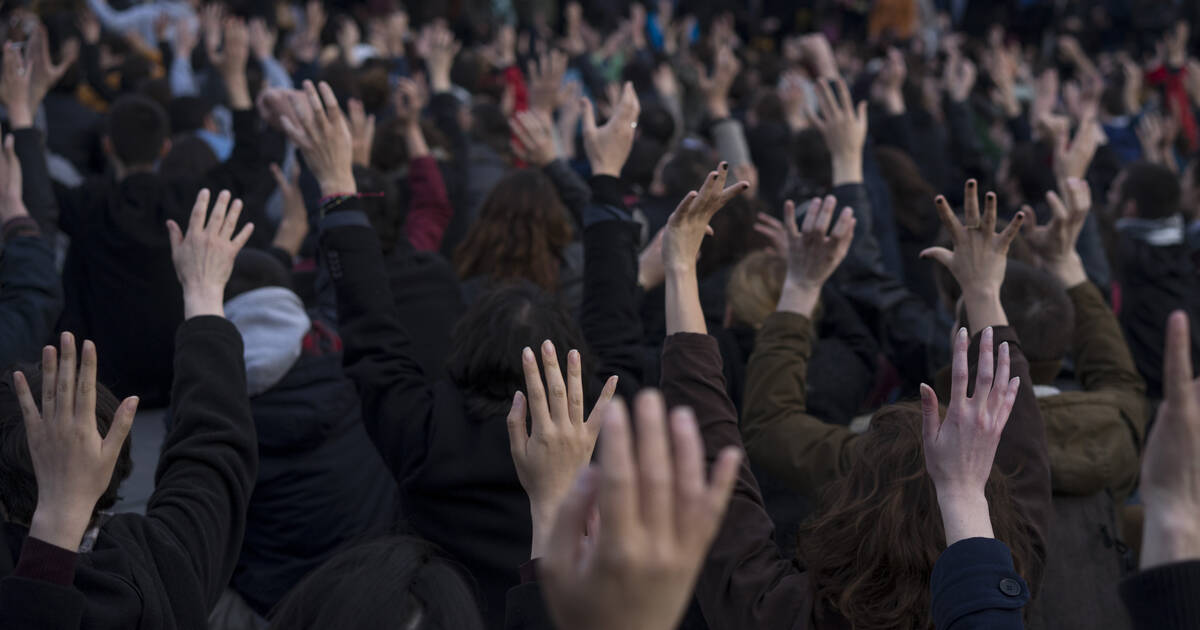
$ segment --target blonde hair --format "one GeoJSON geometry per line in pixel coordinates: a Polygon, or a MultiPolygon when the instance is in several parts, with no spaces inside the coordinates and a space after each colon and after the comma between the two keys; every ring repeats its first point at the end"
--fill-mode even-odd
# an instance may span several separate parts
{"type": "Polygon", "coordinates": [[[733,268],[726,287],[726,298],[732,312],[734,322],[750,326],[756,329],[761,327],[769,315],[776,310],[786,274],[786,261],[775,252],[760,250],[747,255],[733,268]]]}

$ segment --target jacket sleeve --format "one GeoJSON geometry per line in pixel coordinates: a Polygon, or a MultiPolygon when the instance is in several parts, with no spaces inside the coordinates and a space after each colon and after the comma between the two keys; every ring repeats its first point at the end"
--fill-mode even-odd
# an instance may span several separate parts
{"type": "Polygon", "coordinates": [[[53,252],[30,222],[28,233],[7,235],[14,227],[11,221],[5,226],[6,238],[3,257],[0,261],[0,351],[0,359],[6,366],[18,361],[37,361],[41,347],[51,336],[63,307],[64,299],[62,284],[55,267],[53,252]]]}
{"type": "Polygon", "coordinates": [[[0,580],[0,619],[7,630],[74,630],[81,627],[86,598],[73,584],[78,554],[27,535],[18,562],[11,575],[0,580]]]}
{"type": "Polygon", "coordinates": [[[1010,551],[1004,543],[992,538],[970,538],[958,542],[946,549],[935,563],[931,579],[932,613],[936,630],[1023,630],[1022,612],[1030,597],[1028,586],[1015,569],[1010,551]]]}
{"type": "Polygon", "coordinates": [[[618,375],[618,392],[630,401],[641,386],[644,374],[643,325],[639,310],[639,289],[637,283],[637,242],[639,228],[625,208],[621,199],[619,180],[610,176],[594,176],[591,181],[595,191],[594,198],[584,210],[584,271],[583,304],[580,317],[584,336],[599,363],[599,376],[618,375]]]}
{"type": "MultiPolygon", "coordinates": [[[[1038,590],[1047,550],[1047,537],[1051,516],[1051,478],[1045,426],[1033,389],[1028,363],[1015,332],[1010,326],[994,327],[994,344],[998,348],[1001,343],[1008,342],[1010,348],[1011,376],[1020,378],[1020,389],[997,448],[994,464],[1007,478],[1010,492],[1030,534],[1036,558],[1026,577],[1034,594],[1038,590]]],[[[967,393],[973,396],[976,369],[978,361],[980,334],[976,333],[971,340],[968,359],[971,370],[967,393]]]]}
{"type": "Polygon", "coordinates": [[[1097,287],[1088,281],[1068,290],[1075,309],[1075,325],[1073,339],[1073,355],[1077,377],[1086,390],[1107,392],[1128,425],[1130,441],[1124,446],[1133,449],[1132,470],[1117,471],[1123,479],[1131,483],[1137,475],[1137,452],[1144,436],[1148,413],[1145,401],[1146,386],[1134,363],[1133,357],[1116,316],[1104,301],[1097,287]]]}
{"type": "MultiPolygon", "coordinates": [[[[774,525],[764,506],[760,490],[747,462],[743,462],[722,526],[705,561],[696,588],[696,596],[706,621],[712,630],[732,630],[744,628],[808,628],[812,612],[812,599],[807,576],[790,560],[784,558],[774,543],[774,525]]],[[[710,465],[725,446],[742,447],[736,412],[726,390],[720,353],[715,339],[707,335],[679,333],[667,337],[663,351],[661,388],[669,407],[688,406],[695,410],[704,441],[706,457],[710,465]]]]}
{"type": "Polygon", "coordinates": [[[1136,630],[1193,630],[1200,627],[1200,598],[1196,597],[1200,590],[1200,561],[1187,561],[1160,566],[1138,572],[1122,581],[1119,588],[1120,594],[1136,630]]]}
{"type": "Polygon", "coordinates": [[[24,128],[13,131],[15,151],[21,164],[23,200],[30,214],[45,234],[52,234],[51,228],[57,224],[59,212],[47,165],[43,134],[35,128],[24,128]]]}
{"type": "Polygon", "coordinates": [[[181,549],[183,553],[159,558],[161,574],[177,574],[191,569],[209,606],[215,604],[228,582],[240,553],[246,522],[246,512],[257,471],[258,460],[255,427],[247,394],[242,339],[237,329],[227,319],[203,315],[186,320],[177,331],[175,343],[174,377],[169,414],[172,425],[163,445],[155,476],[155,488],[147,504],[145,527],[157,538],[169,541],[171,547],[181,549]],[[191,562],[191,567],[174,566],[181,556],[191,562]]]}
{"type": "Polygon", "coordinates": [[[806,413],[806,380],[813,339],[813,324],[807,317],[796,313],[776,312],[769,316],[761,329],[747,367],[742,432],[749,460],[806,497],[815,498],[829,482],[848,471],[852,463],[851,454],[856,435],[846,427],[828,424],[806,413]]]}
{"type": "Polygon", "coordinates": [[[582,214],[591,200],[592,191],[588,184],[570,166],[564,159],[556,159],[542,168],[543,173],[547,175],[553,183],[560,198],[568,210],[576,226],[583,226],[582,214]]]}
{"type": "Polygon", "coordinates": [[[321,252],[336,290],[340,332],[344,346],[345,373],[355,382],[363,404],[362,416],[367,431],[398,481],[403,481],[410,469],[424,458],[432,412],[432,393],[425,375],[411,350],[411,340],[400,322],[390,287],[380,244],[365,215],[359,210],[356,200],[349,200],[337,212],[326,216],[321,225],[321,252]]]}
{"type": "Polygon", "coordinates": [[[412,160],[409,166],[408,180],[411,197],[410,206],[405,225],[405,230],[410,242],[417,251],[436,251],[440,249],[443,237],[453,215],[453,210],[436,160],[430,156],[422,156],[412,160]]]}

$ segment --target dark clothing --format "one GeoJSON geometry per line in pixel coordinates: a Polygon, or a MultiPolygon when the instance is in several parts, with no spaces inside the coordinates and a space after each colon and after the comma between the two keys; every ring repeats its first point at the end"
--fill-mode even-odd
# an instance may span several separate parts
{"type": "MultiPolygon", "coordinates": [[[[837,628],[846,622],[831,610],[814,610],[810,580],[794,561],[781,556],[772,539],[775,530],[763,506],[757,483],[746,464],[742,468],[727,514],[698,583],[697,595],[711,628],[837,628]]],[[[747,434],[757,431],[761,437],[748,445],[748,452],[760,462],[764,456],[773,469],[801,487],[819,489],[830,476],[849,472],[855,454],[853,437],[846,428],[821,423],[804,412],[804,360],[812,331],[808,318],[792,313],[775,313],[764,326],[748,371],[748,405],[745,416],[747,434]]],[[[995,343],[1010,342],[1012,374],[1021,378],[1021,388],[997,450],[995,466],[1008,477],[1009,490],[1032,539],[1035,559],[1028,573],[1036,590],[1045,556],[1050,513],[1050,474],[1043,423],[1032,389],[1029,367],[1011,327],[996,327],[995,343]]],[[[668,406],[686,405],[696,410],[709,458],[714,458],[723,446],[743,446],[736,416],[724,392],[715,342],[705,335],[675,335],[668,338],[663,361],[663,390],[668,406]]],[[[972,366],[977,362],[979,338],[976,334],[969,353],[972,366]]]]}
{"type": "MultiPolygon", "coordinates": [[[[246,510],[257,467],[254,426],[248,401],[241,338],[233,325],[223,318],[202,315],[183,322],[176,336],[175,380],[172,395],[174,425],[164,443],[156,474],[155,488],[144,514],[122,513],[104,519],[92,550],[79,555],[73,584],[86,600],[82,626],[90,628],[135,629],[206,629],[208,614],[228,582],[241,547],[246,510]]],[[[0,574],[10,575],[28,529],[8,523],[4,533],[5,545],[0,551],[0,574]]],[[[70,602],[69,594],[59,591],[60,601],[70,602]]]]}
{"type": "Polygon", "coordinates": [[[935,627],[939,630],[1023,630],[1022,608],[1030,599],[1029,588],[1015,569],[1010,551],[1004,543],[992,538],[972,538],[959,541],[947,548],[939,557],[934,567],[931,580],[932,610],[935,627]]]}
{"type": "Polygon", "coordinates": [[[40,360],[40,350],[51,337],[63,304],[62,285],[55,268],[53,252],[30,222],[28,232],[15,231],[11,234],[5,229],[4,255],[0,260],[0,365],[6,368],[17,362],[34,362],[40,360]]]}
{"type": "Polygon", "coordinates": [[[1137,630],[1191,630],[1200,627],[1200,584],[1200,561],[1193,560],[1165,565],[1144,570],[1124,580],[1120,585],[1120,594],[1137,630]]]}
{"type": "Polygon", "coordinates": [[[25,538],[17,565],[11,574],[0,581],[0,616],[7,630],[76,630],[81,626],[87,598],[73,585],[78,554],[29,536],[25,538]]]}
{"type": "MultiPolygon", "coordinates": [[[[228,189],[245,203],[241,222],[252,221],[259,227],[251,243],[272,238],[264,212],[269,159],[260,152],[257,113],[249,110],[234,112],[236,146],[230,160],[197,179],[169,181],[154,173],[135,173],[118,182],[107,176],[90,179],[77,189],[58,189],[59,227],[72,238],[62,278],[68,299],[59,328],[75,332],[77,339],[93,339],[103,360],[99,365],[99,379],[119,396],[138,394],[148,408],[165,404],[171,381],[173,348],[170,339],[183,317],[181,289],[173,268],[165,221],[171,218],[184,230],[198,190],[208,186],[214,200],[221,189],[228,189]]],[[[45,159],[41,154],[21,155],[22,162],[45,159]]]]}
{"type": "Polygon", "coordinates": [[[265,617],[291,588],[348,542],[369,533],[385,531],[395,517],[396,486],[362,426],[360,404],[352,382],[343,375],[340,342],[333,336],[329,348],[319,326],[306,339],[301,356],[279,383],[250,400],[258,435],[259,470],[247,514],[247,529],[241,553],[231,584],[258,614],[265,617]]]}

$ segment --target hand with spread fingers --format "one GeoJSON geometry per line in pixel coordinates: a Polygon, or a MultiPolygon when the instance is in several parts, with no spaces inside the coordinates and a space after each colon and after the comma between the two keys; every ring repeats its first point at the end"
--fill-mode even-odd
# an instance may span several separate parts
{"type": "Polygon", "coordinates": [[[741,69],[741,65],[731,47],[726,45],[720,47],[717,51],[711,73],[705,72],[703,68],[698,68],[697,75],[698,86],[704,96],[709,115],[714,119],[728,118],[730,114],[728,100],[728,95],[733,83],[741,69]]]}
{"type": "Polygon", "coordinates": [[[867,104],[864,100],[854,106],[849,90],[844,80],[838,78],[836,82],[836,91],[825,81],[820,82],[816,90],[821,114],[809,111],[809,123],[818,130],[824,138],[831,154],[833,170],[833,185],[863,182],[862,166],[863,152],[868,127],[867,104]]]}
{"type": "Polygon", "coordinates": [[[852,209],[844,208],[834,225],[832,220],[836,210],[837,199],[829,195],[825,199],[815,198],[810,202],[801,226],[797,227],[795,205],[791,200],[785,202],[783,222],[760,214],[760,222],[765,222],[777,235],[781,230],[783,239],[776,238],[776,248],[782,247],[782,253],[787,261],[787,271],[777,310],[799,313],[808,317],[812,317],[823,286],[845,257],[852,241],[856,222],[852,209]]]}
{"type": "Polygon", "coordinates": [[[614,402],[607,411],[598,466],[585,469],[560,508],[541,565],[541,583],[549,612],[558,627],[576,630],[608,630],[614,628],[645,630],[670,630],[676,627],[683,615],[706,556],[724,516],[741,461],[741,452],[732,447],[724,449],[713,464],[711,480],[706,480],[703,442],[692,411],[680,408],[671,412],[669,424],[662,396],[655,390],[641,392],[634,403],[638,439],[634,442],[625,405],[614,402]],[[594,511],[598,511],[600,527],[588,533],[588,523],[594,511]]]}
{"type": "Polygon", "coordinates": [[[118,407],[106,432],[102,435],[96,420],[97,358],[95,344],[84,340],[78,373],[76,369],[76,340],[70,332],[61,334],[61,354],[52,346],[46,346],[42,351],[41,408],[36,403],[26,376],[22,371],[13,372],[13,384],[21,409],[37,486],[37,504],[30,523],[29,536],[73,552],[79,548],[98,501],[110,485],[114,469],[132,425],[139,400],[136,396],[127,398],[118,407]]]}
{"type": "Polygon", "coordinates": [[[618,178],[632,148],[638,117],[640,113],[640,104],[631,82],[626,82],[621,90],[619,99],[614,106],[612,115],[603,126],[597,127],[593,107],[590,101],[585,99],[580,102],[583,108],[582,132],[584,148],[592,168],[593,175],[609,175],[618,178]]]}
{"type": "Polygon", "coordinates": [[[29,42],[28,51],[30,62],[31,108],[36,111],[47,94],[62,78],[78,58],[80,47],[78,39],[69,39],[62,43],[59,50],[59,63],[54,65],[51,55],[48,36],[45,26],[39,23],[29,42]]]}
{"type": "Polygon", "coordinates": [[[569,490],[573,479],[589,464],[609,404],[615,392],[617,376],[608,379],[591,413],[585,420],[583,380],[580,352],[572,349],[567,355],[567,376],[564,380],[555,346],[547,339],[540,348],[545,376],[544,386],[533,349],[525,348],[522,357],[527,393],[516,392],[507,420],[511,453],[520,481],[529,498],[533,525],[532,559],[545,556],[547,539],[558,510],[569,490]],[[531,421],[527,430],[527,412],[531,421]]]}
{"type": "Polygon", "coordinates": [[[1061,181],[1071,178],[1083,178],[1087,172],[1098,147],[1107,142],[1107,137],[1095,116],[1089,116],[1081,120],[1074,136],[1068,140],[1067,130],[1063,128],[1054,134],[1054,170],[1057,181],[1061,181]]]}
{"type": "Polygon", "coordinates": [[[740,181],[727,187],[725,185],[729,170],[728,162],[721,162],[716,170],[708,175],[699,190],[690,192],[679,204],[669,218],[663,242],[664,266],[669,276],[672,270],[693,270],[704,236],[712,232],[709,224],[714,215],[732,199],[749,188],[748,182],[740,181]]]}
{"type": "Polygon", "coordinates": [[[307,165],[319,183],[323,195],[352,194],[358,192],[353,173],[353,136],[346,117],[342,112],[333,91],[327,83],[321,82],[318,89],[311,81],[304,81],[302,92],[291,93],[291,111],[284,112],[280,118],[281,125],[289,139],[300,149],[307,165]]]}
{"type": "Polygon", "coordinates": [[[210,192],[205,188],[199,193],[192,209],[186,234],[182,233],[179,225],[172,220],[167,220],[167,225],[173,260],[179,281],[183,287],[185,319],[207,314],[223,317],[224,290],[231,274],[236,256],[249,239],[255,227],[249,222],[235,235],[242,208],[241,200],[232,200],[229,191],[220,191],[210,215],[208,211],[210,192]]]}
{"type": "Polygon", "coordinates": [[[361,100],[352,98],[348,102],[348,119],[353,141],[353,162],[358,165],[365,166],[370,166],[370,159],[375,133],[376,119],[374,114],[367,115],[361,100]]]}
{"type": "Polygon", "coordinates": [[[934,259],[949,269],[961,287],[972,334],[987,326],[1007,325],[1007,319],[999,302],[999,292],[1005,276],[1008,249],[1025,219],[1025,213],[1020,211],[1001,233],[996,233],[997,217],[997,199],[995,193],[987,192],[984,209],[980,215],[976,180],[972,179],[966,182],[964,194],[964,225],[954,214],[944,196],[939,195],[935,200],[935,205],[942,223],[950,234],[953,244],[953,251],[940,247],[931,247],[921,252],[921,257],[934,259]]]}
{"type": "Polygon", "coordinates": [[[1069,289],[1088,280],[1081,258],[1076,250],[1076,244],[1091,207],[1091,188],[1085,179],[1069,178],[1064,183],[1065,200],[1052,190],[1046,193],[1046,201],[1052,212],[1051,220],[1045,225],[1038,227],[1033,209],[1025,205],[1021,211],[1032,219],[1022,227],[1026,242],[1041,261],[1041,266],[1054,275],[1069,289]]]}
{"type": "Polygon", "coordinates": [[[1146,569],[1174,562],[1200,560],[1200,380],[1195,380],[1191,354],[1190,320],[1186,312],[1176,311],[1168,318],[1164,357],[1164,399],[1146,443],[1139,489],[1145,508],[1145,520],[1140,567],[1146,569]]]}
{"type": "Polygon", "coordinates": [[[230,107],[235,110],[249,110],[253,104],[246,75],[246,69],[250,53],[250,40],[246,22],[240,18],[230,17],[224,21],[224,39],[222,48],[212,60],[224,80],[230,101],[230,107]]]}
{"type": "Polygon", "coordinates": [[[26,57],[19,44],[10,42],[4,45],[3,54],[3,74],[0,78],[0,99],[7,109],[11,127],[16,129],[32,127],[34,114],[36,108],[31,100],[32,94],[31,82],[32,72],[32,61],[26,57]]]}
{"type": "Polygon", "coordinates": [[[529,87],[529,109],[545,116],[551,116],[559,104],[560,89],[568,67],[568,56],[556,48],[542,55],[536,60],[529,60],[527,67],[527,72],[529,87]]]}
{"type": "Polygon", "coordinates": [[[512,147],[516,156],[525,162],[539,168],[546,166],[555,160],[558,156],[554,138],[553,123],[549,115],[532,109],[518,113],[511,121],[511,127],[516,138],[512,142],[512,147]]]}
{"type": "Polygon", "coordinates": [[[972,397],[966,396],[969,377],[968,350],[970,342],[966,328],[960,329],[954,341],[951,395],[945,418],[941,418],[936,393],[926,384],[921,385],[924,451],[927,471],[934,483],[944,523],[947,547],[964,538],[994,537],[985,492],[1001,436],[1018,394],[1020,382],[1018,376],[1010,379],[1011,361],[1008,343],[999,344],[997,361],[993,364],[993,330],[988,326],[981,334],[976,382],[972,397]]]}

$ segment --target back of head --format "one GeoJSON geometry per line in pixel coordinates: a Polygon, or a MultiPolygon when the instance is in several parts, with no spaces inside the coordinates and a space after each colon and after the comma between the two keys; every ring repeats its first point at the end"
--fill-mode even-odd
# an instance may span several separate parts
{"type": "Polygon", "coordinates": [[[1047,272],[1016,260],[1009,260],[1004,282],[1001,288],[1001,302],[1010,324],[1016,332],[1021,342],[1022,351],[1029,361],[1056,361],[1065,357],[1071,347],[1075,322],[1075,317],[1073,304],[1062,283],[1055,277],[1047,272]]]}
{"type": "Polygon", "coordinates": [[[1177,176],[1165,166],[1142,161],[1133,163],[1125,168],[1119,192],[1120,205],[1123,209],[1129,201],[1134,203],[1137,217],[1145,219],[1161,219],[1179,214],[1181,191],[1177,176]]]}
{"type": "MultiPolygon", "coordinates": [[[[37,483],[29,452],[25,426],[18,399],[12,384],[12,371],[19,368],[26,377],[31,392],[35,392],[36,407],[41,411],[42,400],[36,393],[42,391],[42,372],[40,364],[16,366],[0,375],[0,486],[3,490],[0,500],[9,521],[25,525],[29,524],[37,504],[37,483]]],[[[126,438],[108,486],[97,502],[94,511],[109,510],[119,499],[118,491],[121,484],[131,471],[130,440],[126,438]]],[[[97,382],[96,393],[96,423],[101,435],[107,435],[119,402],[109,389],[97,382]]]]}
{"type": "Polygon", "coordinates": [[[181,96],[173,99],[169,102],[168,109],[172,134],[181,134],[196,131],[203,127],[206,118],[212,110],[212,105],[207,100],[194,96],[181,96]]]}
{"type": "Polygon", "coordinates": [[[584,379],[585,386],[591,385],[591,365],[582,332],[575,320],[555,297],[526,281],[501,286],[487,293],[471,305],[457,323],[453,333],[454,346],[447,362],[450,377],[466,395],[469,410],[473,416],[481,417],[507,413],[514,391],[526,389],[520,353],[525,347],[538,348],[544,340],[552,340],[559,355],[560,365],[566,365],[566,352],[577,348],[583,357],[584,379]]]}
{"type": "Polygon", "coordinates": [[[225,290],[224,301],[228,301],[244,293],[266,287],[279,287],[292,289],[291,277],[288,270],[276,257],[261,250],[245,247],[237,254],[231,274],[225,290]]]}
{"type": "Polygon", "coordinates": [[[297,630],[336,628],[347,630],[374,630],[378,628],[402,628],[406,630],[481,630],[483,626],[472,588],[464,577],[465,571],[444,556],[430,543],[410,537],[391,537],[355,546],[332,557],[298,584],[273,610],[270,628],[297,630]]]}
{"type": "MultiPolygon", "coordinates": [[[[818,606],[829,607],[848,619],[852,627],[914,630],[932,627],[929,585],[933,567],[945,545],[944,531],[933,482],[926,472],[921,431],[922,416],[919,405],[908,403],[884,407],[872,419],[870,429],[855,441],[852,470],[826,487],[817,516],[800,530],[799,553],[810,574],[818,606]]],[[[1031,568],[1032,545],[1029,533],[1022,525],[1004,477],[994,469],[985,490],[996,537],[1011,548],[1017,570],[1023,574],[1031,568]]]]}
{"type": "Polygon", "coordinates": [[[172,142],[170,150],[160,163],[159,172],[165,179],[172,180],[183,178],[194,178],[197,173],[203,173],[207,172],[220,163],[218,158],[207,141],[195,135],[184,135],[177,138],[172,142]]]}
{"type": "Polygon", "coordinates": [[[572,240],[572,230],[567,218],[567,212],[552,182],[541,171],[525,169],[512,172],[497,182],[481,206],[478,217],[455,252],[454,260],[457,272],[463,279],[483,276],[498,280],[526,279],[551,293],[557,291],[563,250],[572,240]]]}
{"type": "Polygon", "coordinates": [[[667,198],[674,200],[680,200],[690,192],[702,184],[715,163],[711,155],[706,151],[694,148],[677,150],[662,167],[662,181],[667,198]]]}
{"type": "Polygon", "coordinates": [[[741,260],[733,269],[726,287],[726,299],[732,311],[734,323],[759,329],[776,309],[786,274],[786,262],[780,255],[763,250],[751,253],[741,260]]]}
{"type": "Polygon", "coordinates": [[[161,157],[162,151],[169,136],[169,125],[166,113],[159,104],[145,97],[136,95],[127,95],[118,99],[109,110],[106,134],[116,158],[127,167],[152,165],[161,157]]]}

